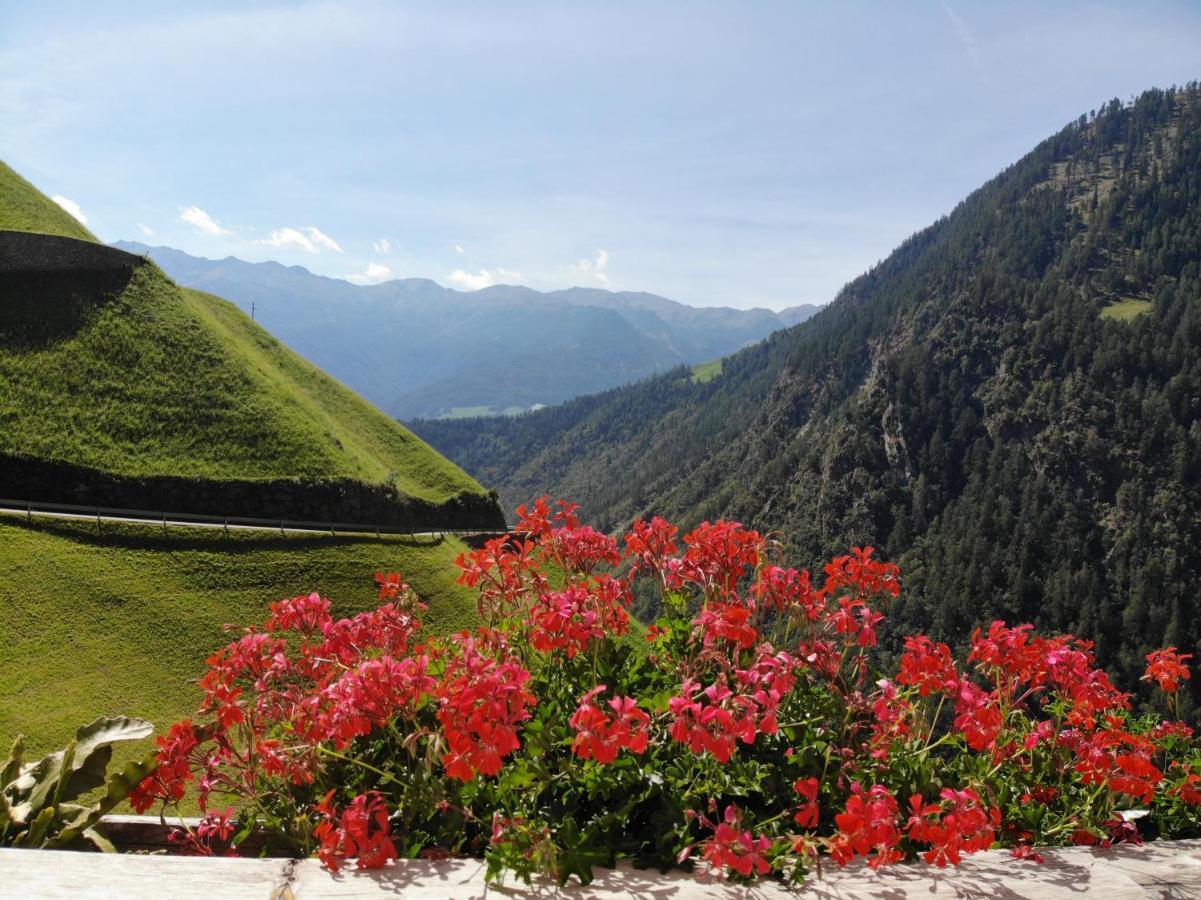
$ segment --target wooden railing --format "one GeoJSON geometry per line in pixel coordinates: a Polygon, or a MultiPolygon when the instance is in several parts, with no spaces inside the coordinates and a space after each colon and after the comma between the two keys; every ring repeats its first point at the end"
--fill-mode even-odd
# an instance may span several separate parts
{"type": "Polygon", "coordinates": [[[356,871],[351,868],[334,877],[315,860],[212,858],[135,854],[94,854],[65,851],[0,850],[0,897],[140,900],[147,898],[246,900],[324,900],[402,897],[417,900],[568,897],[589,900],[636,898],[643,900],[787,900],[828,900],[984,898],[991,900],[1143,900],[1147,898],[1201,897],[1201,840],[1115,846],[1106,850],[1080,847],[1043,851],[1045,863],[1014,859],[1005,851],[991,851],[966,857],[960,866],[941,869],[921,864],[891,866],[877,873],[858,863],[841,870],[827,860],[820,877],[813,873],[802,889],[792,891],[773,881],[742,888],[704,880],[684,871],[639,870],[624,864],[613,870],[598,868],[589,887],[572,883],[562,890],[545,881],[528,888],[510,878],[502,886],[486,885],[484,864],[476,860],[400,860],[380,870],[356,871]]]}

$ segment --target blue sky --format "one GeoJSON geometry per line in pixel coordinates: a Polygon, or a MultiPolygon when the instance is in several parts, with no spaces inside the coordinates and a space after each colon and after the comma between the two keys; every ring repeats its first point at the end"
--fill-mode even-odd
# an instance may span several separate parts
{"type": "Polygon", "coordinates": [[[1201,77],[1201,3],[798,2],[412,3],[60,3],[0,2],[0,156],[49,194],[73,201],[102,240],[136,239],[210,257],[272,259],[359,281],[418,276],[463,288],[515,281],[544,290],[576,284],[656,292],[693,305],[770,306],[829,301],[838,288],[1060,126],[1110,99],[1201,77]]]}

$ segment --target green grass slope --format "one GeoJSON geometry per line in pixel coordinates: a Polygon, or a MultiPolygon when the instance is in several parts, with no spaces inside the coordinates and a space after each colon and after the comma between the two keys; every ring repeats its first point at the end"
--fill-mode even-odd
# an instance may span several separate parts
{"type": "Polygon", "coordinates": [[[1129,322],[1141,315],[1152,312],[1153,305],[1151,301],[1135,298],[1127,298],[1109,304],[1101,310],[1099,314],[1102,319],[1108,319],[1118,321],[1129,322]]]}
{"type": "Polygon", "coordinates": [[[723,365],[722,359],[718,359],[695,365],[691,367],[691,378],[693,383],[700,384],[708,383],[721,374],[723,365]]]}
{"type": "Polygon", "coordinates": [[[430,607],[423,619],[431,632],[446,632],[475,623],[473,597],[455,581],[454,557],[466,548],[458,539],[340,538],[248,532],[212,532],[159,526],[33,521],[0,517],[0,634],[4,634],[5,652],[0,655],[0,739],[6,747],[16,733],[23,732],[34,751],[50,750],[65,743],[78,725],[104,713],[146,717],[162,730],[175,719],[193,712],[200,696],[193,681],[203,672],[204,658],[231,638],[222,625],[242,626],[265,619],[267,602],[315,590],[330,598],[337,615],[348,615],[377,605],[373,575],[377,570],[400,571],[430,607]]]}
{"type": "Polygon", "coordinates": [[[460,492],[483,493],[480,485],[395,421],[282,345],[228,302],[174,285],[155,265],[139,266],[121,295],[92,304],[74,331],[40,343],[0,342],[0,452],[61,461],[127,476],[165,475],[208,478],[347,477],[370,483],[390,482],[412,497],[439,503],[460,492]]]}
{"type": "Polygon", "coordinates": [[[44,195],[7,165],[0,161],[0,230],[23,231],[63,236],[92,241],[97,240],[88,230],[66,211],[44,195]]]}

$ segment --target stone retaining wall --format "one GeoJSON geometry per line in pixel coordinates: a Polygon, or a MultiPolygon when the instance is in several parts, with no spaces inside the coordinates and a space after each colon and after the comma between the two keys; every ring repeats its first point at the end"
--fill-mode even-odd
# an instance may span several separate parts
{"type": "Polygon", "coordinates": [[[146,262],[145,258],[99,243],[67,237],[12,231],[0,231],[0,274],[36,272],[45,273],[68,271],[77,272],[96,272],[129,271],[146,262]]]}
{"type": "Polygon", "coordinates": [[[70,337],[98,305],[119,295],[129,282],[135,270],[147,261],[143,258],[102,244],[70,238],[21,232],[0,231],[0,341],[10,346],[35,349],[45,344],[70,337]]]}
{"type": "Polygon", "coordinates": [[[218,516],[391,526],[419,530],[504,530],[504,519],[495,495],[462,493],[440,505],[410,497],[390,486],[371,485],[349,479],[214,480],[165,476],[139,477],[117,476],[84,467],[0,453],[0,498],[6,499],[218,516]]]}

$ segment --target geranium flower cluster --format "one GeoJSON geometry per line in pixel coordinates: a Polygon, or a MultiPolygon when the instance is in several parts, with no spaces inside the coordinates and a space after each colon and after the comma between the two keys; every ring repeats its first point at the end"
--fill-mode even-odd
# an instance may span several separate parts
{"type": "MultiPolygon", "coordinates": [[[[500,771],[504,758],[521,746],[517,727],[531,715],[529,709],[536,701],[526,688],[531,676],[514,658],[498,658],[482,648],[482,643],[463,633],[456,653],[450,655],[445,674],[434,693],[439,703],[437,715],[449,751],[443,756],[446,775],[464,781],[471,781],[477,773],[494,776],[500,771]]],[[[492,641],[503,648],[503,641],[492,641]]]]}
{"type": "Polygon", "coordinates": [[[927,803],[919,793],[910,800],[910,815],[905,831],[911,840],[930,845],[923,855],[926,861],[940,867],[950,864],[958,865],[964,854],[987,849],[993,844],[1001,819],[1000,809],[985,805],[976,791],[970,788],[962,790],[944,788],[940,793],[940,803],[927,803]]]}
{"type": "Polygon", "coordinates": [[[321,844],[316,854],[331,871],[338,872],[346,858],[354,858],[358,868],[379,868],[397,856],[397,850],[391,838],[390,814],[386,804],[377,792],[369,791],[354,798],[345,810],[340,812],[332,805],[335,792],[331,790],[316,806],[316,812],[323,818],[313,831],[321,844]]]}
{"type": "Polygon", "coordinates": [[[824,854],[841,866],[860,858],[876,869],[908,859],[943,867],[987,848],[1008,847],[1021,859],[1038,860],[1037,844],[1111,842],[1201,834],[1201,755],[1179,709],[1191,655],[1172,647],[1148,653],[1145,683],[1162,691],[1173,718],[1134,714],[1132,697],[1097,667],[1091,643],[1071,635],[1043,636],[1026,624],[982,623],[962,649],[920,633],[896,641],[884,637],[888,607],[901,593],[900,571],[867,546],[837,557],[815,575],[782,564],[779,544],[733,521],[705,522],[684,534],[662,518],[636,521],[619,540],[582,524],[576,504],[541,499],[523,508],[514,531],[458,556],[459,584],[476,593],[479,627],[440,637],[427,633],[418,618],[423,606],[399,573],[378,573],[379,607],[336,619],[327,599],[312,593],[270,604],[266,618],[208,658],[198,713],[159,738],[158,769],[132,795],[135,809],[195,801],[207,818],[183,843],[197,851],[239,839],[248,825],[273,831],[302,853],[316,853],[329,868],[383,866],[402,853],[430,856],[484,855],[493,876],[504,869],[588,880],[593,865],[622,857],[696,866],[726,877],[803,879],[824,854]],[[645,626],[631,617],[636,592],[644,609],[648,590],[657,592],[659,617],[645,626]],[[895,667],[882,671],[880,644],[900,650],[895,667]]]}
{"type": "MultiPolygon", "coordinates": [[[[733,873],[746,877],[769,874],[773,869],[766,855],[773,849],[773,842],[766,836],[755,837],[750,831],[741,829],[741,816],[737,807],[732,804],[726,807],[723,821],[714,824],[701,815],[698,820],[713,832],[713,836],[701,843],[702,854],[710,870],[720,877],[733,873]]],[[[686,860],[692,851],[691,846],[680,855],[680,861],[686,860]]]]}
{"type": "Polygon", "coordinates": [[[650,716],[640,709],[633,698],[616,696],[608,700],[609,713],[593,704],[594,697],[606,690],[606,685],[599,685],[584,695],[569,723],[576,733],[571,747],[581,759],[594,759],[600,763],[612,763],[622,748],[637,754],[645,753],[648,745],[650,716]]]}

